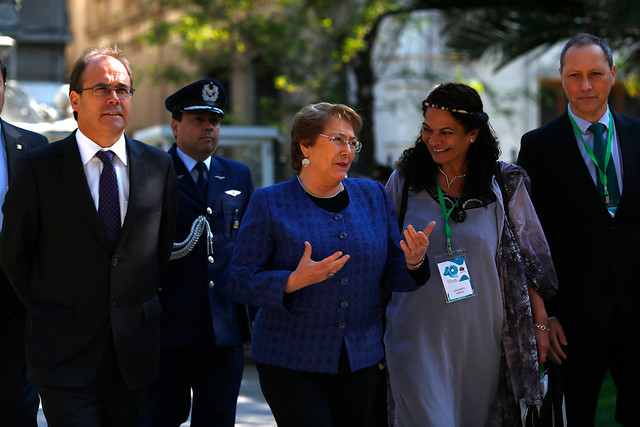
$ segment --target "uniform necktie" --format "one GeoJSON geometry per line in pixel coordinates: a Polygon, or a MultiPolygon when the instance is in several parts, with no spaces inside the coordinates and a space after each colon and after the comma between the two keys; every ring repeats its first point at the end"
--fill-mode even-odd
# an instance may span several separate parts
{"type": "MultiPolygon", "coordinates": [[[[594,123],[587,128],[594,134],[594,155],[600,168],[604,171],[604,167],[607,143],[603,135],[606,129],[605,125],[601,123],[594,123]]],[[[609,200],[608,207],[616,207],[620,198],[618,183],[613,158],[610,158],[608,166],[605,173],[607,178],[607,185],[609,193],[609,200]]],[[[604,194],[604,188],[599,178],[598,177],[597,182],[598,189],[602,198],[606,202],[604,194]]]]}
{"type": "Polygon", "coordinates": [[[198,172],[197,184],[203,195],[207,195],[208,182],[207,177],[208,179],[208,173],[206,165],[201,161],[196,163],[196,168],[198,172]]]}
{"type": "Polygon", "coordinates": [[[113,162],[114,152],[110,151],[97,151],[96,156],[103,162],[103,169],[99,181],[99,192],[98,215],[104,231],[112,249],[116,247],[121,227],[120,209],[117,179],[113,162]]]}

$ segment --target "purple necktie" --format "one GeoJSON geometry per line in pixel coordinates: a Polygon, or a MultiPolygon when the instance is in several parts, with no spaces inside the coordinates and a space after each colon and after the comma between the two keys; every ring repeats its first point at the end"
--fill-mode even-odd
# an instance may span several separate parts
{"type": "Polygon", "coordinates": [[[99,200],[98,215],[104,231],[112,249],[116,247],[121,227],[120,209],[119,200],[117,179],[113,162],[114,152],[110,151],[97,151],[96,156],[103,162],[103,168],[99,182],[99,200]]]}

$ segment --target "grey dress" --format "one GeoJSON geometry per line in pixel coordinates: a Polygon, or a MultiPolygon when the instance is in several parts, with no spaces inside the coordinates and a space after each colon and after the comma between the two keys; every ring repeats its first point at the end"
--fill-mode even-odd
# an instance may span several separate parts
{"type": "Polygon", "coordinates": [[[446,252],[444,220],[440,204],[424,191],[410,193],[405,223],[423,230],[432,219],[438,222],[430,237],[429,258],[431,277],[421,289],[410,294],[394,294],[387,307],[387,328],[384,338],[391,388],[395,405],[395,425],[404,427],[417,426],[481,426],[494,424],[497,418],[495,405],[498,389],[502,342],[503,307],[496,258],[501,228],[495,202],[482,207],[466,210],[466,220],[460,223],[449,220],[452,233],[453,249],[465,248],[468,271],[476,294],[463,300],[447,303],[435,256],[446,252]]]}
{"type": "MultiPolygon", "coordinates": [[[[443,215],[438,203],[424,191],[409,194],[405,224],[411,223],[419,229],[432,220],[440,221],[430,236],[429,256],[432,277],[420,291],[404,296],[394,295],[387,309],[388,328],[385,339],[392,395],[391,404],[396,400],[397,409],[389,414],[391,419],[395,415],[397,426],[448,426],[519,425],[521,408],[541,403],[537,354],[529,295],[527,285],[531,285],[547,302],[557,290],[557,279],[545,237],[528,194],[529,179],[521,167],[499,162],[503,185],[494,178],[492,185],[495,201],[484,207],[465,210],[467,217],[463,223],[450,222],[454,249],[464,247],[471,279],[476,288],[476,296],[447,305],[434,256],[445,251],[443,215]],[[504,200],[509,200],[508,209],[511,227],[505,215],[504,200]]],[[[404,179],[395,171],[387,182],[387,190],[397,211],[400,206],[404,179]]]]}

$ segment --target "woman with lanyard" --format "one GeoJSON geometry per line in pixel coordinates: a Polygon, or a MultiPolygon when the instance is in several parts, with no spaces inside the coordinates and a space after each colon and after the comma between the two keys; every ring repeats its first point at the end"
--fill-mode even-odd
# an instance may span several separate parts
{"type": "Polygon", "coordinates": [[[306,106],[297,113],[292,126],[290,157],[291,165],[300,174],[288,181],[254,191],[237,236],[227,287],[230,294],[239,301],[259,308],[252,333],[251,356],[256,362],[262,391],[279,427],[365,427],[371,425],[378,374],[378,363],[383,358],[382,291],[413,291],[426,282],[429,274],[428,263],[425,258],[429,234],[435,224],[426,224],[423,232],[408,226],[402,241],[393,209],[384,187],[378,182],[346,177],[361,143],[355,138],[362,125],[361,117],[351,108],[342,104],[319,103],[306,106]]]}
{"type": "Polygon", "coordinates": [[[463,84],[447,83],[436,87],[422,104],[424,119],[422,130],[413,147],[405,150],[387,185],[393,204],[406,224],[414,224],[418,229],[434,219],[437,224],[430,237],[429,261],[432,274],[425,285],[413,294],[393,294],[386,311],[387,327],[384,340],[395,409],[390,412],[397,426],[514,426],[520,424],[520,399],[527,404],[540,403],[538,363],[545,361],[549,346],[547,318],[543,298],[548,299],[555,293],[557,281],[546,241],[527,192],[528,178],[521,168],[496,161],[499,155],[498,142],[491,129],[479,95],[473,88],[463,84]]]}

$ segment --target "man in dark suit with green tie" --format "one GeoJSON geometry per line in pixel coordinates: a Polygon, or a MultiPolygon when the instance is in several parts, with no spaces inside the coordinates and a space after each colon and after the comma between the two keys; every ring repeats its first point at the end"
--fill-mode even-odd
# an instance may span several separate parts
{"type": "Polygon", "coordinates": [[[607,371],[611,372],[617,391],[616,421],[629,426],[638,424],[638,418],[635,407],[640,399],[640,316],[636,313],[640,294],[637,265],[640,254],[640,121],[609,109],[608,99],[616,74],[611,50],[604,40],[588,34],[579,34],[567,42],[560,56],[560,74],[569,105],[566,113],[541,127],[525,134],[522,138],[518,162],[530,175],[532,187],[532,199],[550,247],[559,281],[558,292],[548,308],[551,346],[550,359],[560,365],[566,389],[568,423],[573,426],[593,426],[599,391],[607,371]]]}

